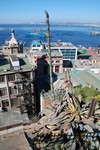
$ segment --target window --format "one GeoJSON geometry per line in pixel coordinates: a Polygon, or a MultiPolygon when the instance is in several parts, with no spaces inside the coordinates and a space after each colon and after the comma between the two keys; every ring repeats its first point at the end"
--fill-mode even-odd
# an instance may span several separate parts
{"type": "Polygon", "coordinates": [[[54,66],[52,66],[52,73],[54,69],[53,70],[54,66]]]}
{"type": "Polygon", "coordinates": [[[13,49],[13,53],[17,53],[17,49],[13,49]]]}
{"type": "Polygon", "coordinates": [[[0,96],[8,95],[7,94],[7,88],[6,87],[4,88],[0,88],[0,96]]]}
{"type": "Polygon", "coordinates": [[[27,73],[23,73],[23,76],[26,78],[30,78],[30,72],[25,72],[27,73]]]}
{"type": "Polygon", "coordinates": [[[55,72],[58,72],[59,74],[59,66],[55,66],[55,72]]]}
{"type": "Polygon", "coordinates": [[[0,76],[0,82],[5,82],[5,76],[0,76]]]}
{"type": "Polygon", "coordinates": [[[3,100],[2,103],[2,107],[4,108],[9,106],[9,101],[7,100],[3,100]]]}
{"type": "Polygon", "coordinates": [[[61,62],[57,60],[56,63],[60,63],[61,62]]]}
{"type": "Polygon", "coordinates": [[[53,49],[53,52],[55,50],[56,51],[60,49],[53,49]]]}
{"type": "MultiPolygon", "coordinates": [[[[18,84],[18,90],[23,90],[22,89],[22,85],[20,84],[18,84]]],[[[19,92],[20,92],[21,91],[19,91],[19,92]]]]}
{"type": "Polygon", "coordinates": [[[63,55],[63,59],[75,59],[76,51],[76,49],[61,49],[63,55]]]}
{"type": "Polygon", "coordinates": [[[40,45],[37,45],[37,47],[40,47],[40,45]]]}
{"type": "Polygon", "coordinates": [[[12,87],[9,87],[9,90],[10,94],[16,94],[17,93],[16,88],[16,86],[12,87]]]}
{"type": "Polygon", "coordinates": [[[36,47],[36,45],[32,45],[32,47],[36,47]]]}
{"type": "Polygon", "coordinates": [[[15,81],[15,74],[11,74],[9,75],[8,76],[8,81],[15,81]]]}
{"type": "Polygon", "coordinates": [[[11,105],[12,107],[17,106],[18,106],[18,99],[16,98],[12,99],[11,100],[11,105]]]}

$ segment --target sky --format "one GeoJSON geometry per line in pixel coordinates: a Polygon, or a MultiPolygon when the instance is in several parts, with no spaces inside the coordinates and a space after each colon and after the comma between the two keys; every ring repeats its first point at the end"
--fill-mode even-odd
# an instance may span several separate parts
{"type": "Polygon", "coordinates": [[[49,14],[50,22],[57,23],[65,23],[69,22],[74,23],[100,23],[100,0],[0,0],[0,24],[5,23],[41,23],[45,22],[45,15],[44,11],[46,10],[49,14]]]}

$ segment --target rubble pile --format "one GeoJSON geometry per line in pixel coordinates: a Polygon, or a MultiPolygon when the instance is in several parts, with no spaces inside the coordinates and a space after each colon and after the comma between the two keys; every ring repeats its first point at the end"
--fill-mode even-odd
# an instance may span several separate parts
{"type": "Polygon", "coordinates": [[[33,130],[32,134],[33,136],[33,140],[32,147],[37,149],[50,150],[61,150],[65,149],[70,150],[87,150],[85,149],[92,150],[99,150],[100,148],[100,104],[94,100],[91,102],[85,103],[81,102],[74,96],[70,94],[69,93],[69,97],[64,96],[66,97],[64,99],[59,102],[53,102],[46,107],[41,113],[40,111],[40,118],[33,130]]]}

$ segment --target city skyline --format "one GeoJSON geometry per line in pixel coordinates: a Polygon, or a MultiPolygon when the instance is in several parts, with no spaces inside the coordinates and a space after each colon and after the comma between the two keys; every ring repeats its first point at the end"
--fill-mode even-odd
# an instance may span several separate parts
{"type": "Polygon", "coordinates": [[[99,0],[93,1],[95,0],[73,0],[67,1],[69,0],[62,0],[56,1],[58,0],[52,1],[54,0],[49,1],[45,0],[7,0],[1,0],[0,3],[0,24],[5,23],[38,23],[45,22],[45,15],[44,11],[47,10],[50,16],[50,21],[56,23],[65,23],[70,22],[77,23],[75,22],[82,23],[100,23],[100,12],[99,5],[100,7],[100,2],[99,0]]]}

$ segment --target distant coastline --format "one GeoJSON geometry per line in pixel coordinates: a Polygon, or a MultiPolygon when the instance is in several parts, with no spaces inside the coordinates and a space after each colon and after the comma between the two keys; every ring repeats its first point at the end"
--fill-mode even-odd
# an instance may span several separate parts
{"type": "Polygon", "coordinates": [[[0,30],[12,30],[10,28],[0,27],[0,30]]]}
{"type": "MultiPolygon", "coordinates": [[[[70,22],[72,23],[68,22],[69,23],[65,22],[66,23],[60,22],[52,22],[49,24],[54,25],[65,25],[78,26],[78,25],[83,26],[87,26],[100,27],[100,23],[76,23],[70,22]]],[[[44,25],[47,23],[43,22],[36,22],[32,23],[0,23],[0,29],[4,28],[1,26],[4,25],[18,25],[16,24],[20,25],[22,24],[23,25],[44,25]]]]}

